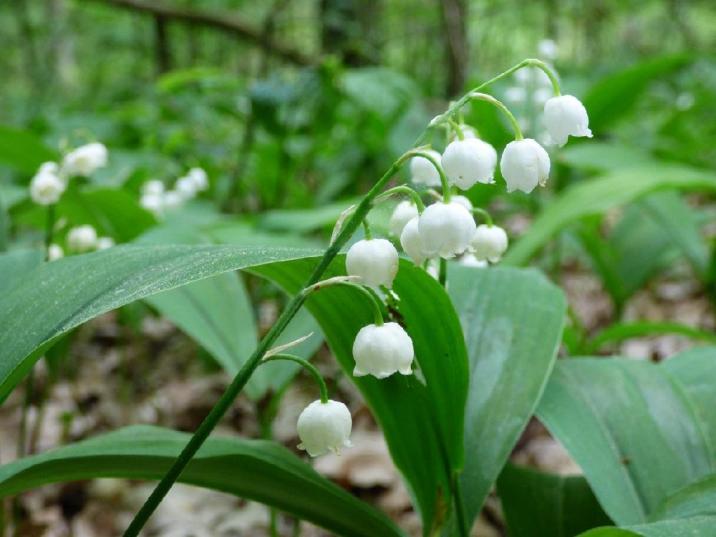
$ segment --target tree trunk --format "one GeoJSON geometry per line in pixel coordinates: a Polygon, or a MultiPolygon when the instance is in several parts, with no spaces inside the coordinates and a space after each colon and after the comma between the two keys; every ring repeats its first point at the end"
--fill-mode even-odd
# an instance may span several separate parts
{"type": "Polygon", "coordinates": [[[469,56],[469,49],[467,31],[467,0],[441,0],[441,10],[445,41],[445,53],[447,65],[447,73],[445,91],[445,97],[450,98],[462,93],[467,79],[469,56]]]}

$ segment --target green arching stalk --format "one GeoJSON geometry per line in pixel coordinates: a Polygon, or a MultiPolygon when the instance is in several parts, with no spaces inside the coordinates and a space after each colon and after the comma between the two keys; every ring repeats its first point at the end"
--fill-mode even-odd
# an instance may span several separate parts
{"type": "Polygon", "coordinates": [[[51,204],[47,206],[46,223],[44,243],[45,257],[46,261],[49,260],[49,250],[53,240],[53,236],[55,219],[55,204],[51,204]]]}
{"type": "MultiPolygon", "coordinates": [[[[177,458],[137,513],[125,532],[123,537],[136,537],[196,453],[232,404],[260,363],[265,354],[287,326],[306,300],[305,293],[298,293],[288,303],[280,316],[236,375],[219,400],[204,419],[177,458]]],[[[420,150],[407,152],[394,162],[380,179],[372,187],[346,220],[345,225],[340,228],[311,275],[304,286],[306,288],[318,282],[340,250],[347,242],[370,210],[374,200],[407,159],[420,152],[420,150]]],[[[429,129],[439,123],[442,117],[451,117],[470,99],[467,93],[445,113],[432,122],[417,139],[413,146],[421,144],[429,129]]],[[[477,87],[472,91],[477,91],[529,64],[530,60],[525,60],[477,87]]],[[[447,186],[446,179],[442,186],[447,186]]]]}
{"type": "Polygon", "coordinates": [[[449,202],[450,198],[450,188],[448,180],[443,168],[434,156],[420,149],[416,149],[407,152],[404,156],[408,155],[411,157],[415,156],[424,158],[430,162],[438,172],[441,181],[441,185],[443,192],[443,198],[445,203],[449,202]]]}
{"type": "Polygon", "coordinates": [[[324,280],[305,288],[302,292],[307,298],[312,293],[316,292],[324,288],[336,285],[346,285],[358,290],[369,299],[373,312],[374,321],[377,326],[381,326],[384,322],[381,308],[382,304],[374,292],[359,283],[350,276],[338,276],[324,280]]]}
{"type": "Polygon", "coordinates": [[[524,138],[518,121],[509,109],[499,100],[488,94],[477,92],[470,92],[470,100],[479,100],[490,103],[506,115],[510,122],[514,131],[516,140],[521,140],[524,138]]]}
{"type": "Polygon", "coordinates": [[[491,228],[494,224],[493,220],[489,212],[483,209],[479,208],[473,208],[473,214],[474,214],[478,215],[484,219],[486,224],[491,228]]]}
{"type": "Polygon", "coordinates": [[[319,386],[320,398],[321,402],[324,404],[328,402],[328,392],[326,384],[318,369],[314,365],[307,361],[293,355],[287,354],[278,354],[263,359],[260,363],[267,363],[273,361],[290,361],[299,364],[311,374],[319,386]]]}
{"type": "Polygon", "coordinates": [[[464,140],[464,133],[460,124],[456,121],[452,119],[448,119],[449,124],[455,132],[458,140],[464,140]]]}
{"type": "Polygon", "coordinates": [[[366,217],[362,222],[362,225],[364,229],[364,232],[365,238],[369,240],[372,239],[372,234],[369,223],[368,222],[366,217]]]}
{"type": "Polygon", "coordinates": [[[537,67],[545,73],[551,81],[555,97],[561,95],[561,90],[559,82],[556,75],[552,70],[546,63],[541,60],[537,59],[529,59],[525,60],[529,66],[537,67]]]}
{"type": "Polygon", "coordinates": [[[420,214],[426,208],[419,193],[406,185],[398,185],[387,190],[376,199],[376,204],[381,202],[396,194],[404,194],[408,195],[416,206],[420,214]]]}

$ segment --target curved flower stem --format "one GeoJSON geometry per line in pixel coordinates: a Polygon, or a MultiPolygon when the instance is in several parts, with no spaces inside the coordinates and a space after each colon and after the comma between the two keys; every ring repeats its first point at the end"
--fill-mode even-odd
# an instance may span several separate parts
{"type": "Polygon", "coordinates": [[[372,239],[372,234],[369,223],[368,222],[367,217],[362,221],[362,225],[364,229],[364,234],[366,239],[368,240],[372,239]]]}
{"type": "Polygon", "coordinates": [[[483,209],[479,208],[473,208],[473,213],[480,216],[485,222],[491,228],[494,224],[493,220],[489,212],[483,209]]]}
{"type": "Polygon", "coordinates": [[[502,112],[506,115],[510,122],[514,131],[516,140],[523,140],[523,135],[519,123],[510,110],[500,101],[494,97],[488,94],[477,92],[471,92],[469,95],[471,100],[479,100],[487,102],[498,108],[502,112]]]}
{"type": "Polygon", "coordinates": [[[455,132],[457,136],[458,140],[464,140],[464,133],[462,129],[462,128],[458,122],[452,119],[449,119],[448,122],[449,124],[455,132]]]}
{"type": "Polygon", "coordinates": [[[418,192],[406,185],[398,185],[387,190],[376,199],[376,204],[382,202],[395,194],[404,194],[408,195],[416,206],[420,214],[426,208],[418,192]]]}
{"type": "MultiPolygon", "coordinates": [[[[124,537],[136,537],[191,460],[220,420],[233,403],[269,349],[299,310],[307,298],[304,293],[298,293],[288,303],[280,316],[236,375],[219,400],[204,419],[172,465],[137,513],[124,533],[124,537]]],[[[355,231],[369,211],[374,200],[407,159],[412,155],[408,152],[394,162],[386,172],[375,184],[357,206],[333,240],[304,286],[309,287],[318,282],[333,260],[355,231]]]]}
{"type": "Polygon", "coordinates": [[[265,358],[261,362],[261,364],[273,361],[289,361],[294,362],[300,365],[305,369],[313,376],[319,387],[321,402],[325,404],[328,400],[328,392],[326,384],[322,376],[316,367],[308,361],[293,355],[287,354],[278,354],[265,358]]]}
{"type": "Polygon", "coordinates": [[[326,287],[337,285],[346,285],[358,290],[370,300],[373,311],[374,322],[378,326],[383,325],[384,321],[382,311],[382,304],[378,297],[368,288],[358,283],[357,279],[352,276],[338,276],[324,280],[305,288],[302,292],[306,297],[309,295],[326,287]]]}
{"type": "Polygon", "coordinates": [[[447,281],[447,260],[441,257],[439,261],[439,283],[444,287],[446,287],[447,281]]]}
{"type": "Polygon", "coordinates": [[[525,61],[528,66],[532,66],[540,69],[547,75],[551,82],[555,96],[561,96],[561,90],[559,82],[555,73],[546,63],[541,60],[537,59],[529,59],[525,61]]]}

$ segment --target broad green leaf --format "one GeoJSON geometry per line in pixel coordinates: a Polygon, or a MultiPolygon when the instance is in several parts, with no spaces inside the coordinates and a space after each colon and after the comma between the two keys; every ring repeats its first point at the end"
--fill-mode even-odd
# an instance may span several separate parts
{"type": "Polygon", "coordinates": [[[56,160],[58,156],[56,152],[50,149],[38,138],[31,132],[13,127],[0,125],[0,163],[8,166],[18,171],[29,175],[34,174],[43,162],[56,160]]]}
{"type": "Polygon", "coordinates": [[[645,523],[665,499],[680,489],[716,471],[716,426],[713,387],[716,382],[716,349],[710,349],[675,357],[660,365],[623,359],[583,359],[560,361],[556,367],[538,408],[537,415],[550,431],[566,448],[581,467],[601,504],[612,519],[620,525],[645,523]]]}
{"type": "Polygon", "coordinates": [[[616,171],[627,167],[638,166],[654,163],[654,158],[641,149],[618,143],[594,141],[570,145],[560,150],[556,157],[557,162],[576,168],[597,172],[616,171]]]}
{"type": "Polygon", "coordinates": [[[682,54],[678,55],[651,58],[601,78],[585,95],[583,102],[589,114],[590,126],[594,132],[598,134],[626,115],[634,106],[650,83],[678,70],[693,60],[692,55],[682,54]]]}
{"type": "Polygon", "coordinates": [[[38,250],[16,250],[0,255],[0,297],[5,297],[14,288],[18,286],[30,271],[42,263],[44,259],[43,253],[38,250]]]}
{"type": "Polygon", "coordinates": [[[56,338],[82,323],[100,314],[145,297],[226,272],[276,261],[299,258],[318,253],[314,250],[283,248],[243,248],[232,246],[120,246],[94,253],[74,256],[43,264],[26,274],[21,283],[5,296],[0,304],[0,324],[3,328],[3,343],[0,349],[0,400],[3,400],[29,369],[40,354],[56,338]]]}
{"type": "Polygon", "coordinates": [[[302,233],[313,231],[334,224],[343,211],[360,200],[356,199],[350,199],[307,209],[285,209],[271,210],[266,212],[259,218],[258,223],[259,227],[268,230],[281,230],[302,233]]]}
{"type": "Polygon", "coordinates": [[[508,525],[510,537],[572,537],[588,529],[610,524],[610,519],[603,511],[585,479],[580,476],[562,476],[540,472],[533,469],[520,467],[508,464],[501,473],[497,483],[497,490],[508,525]]]}
{"type": "Polygon", "coordinates": [[[449,291],[461,321],[467,345],[470,370],[470,382],[465,418],[465,466],[461,478],[466,516],[470,522],[478,514],[484,500],[537,405],[551,371],[560,342],[566,307],[562,292],[536,271],[507,268],[482,269],[452,266],[449,276],[449,291]]]}
{"type": "Polygon", "coordinates": [[[527,233],[512,246],[503,260],[504,264],[519,265],[524,264],[555,235],[576,220],[592,215],[599,215],[614,207],[630,202],[653,191],[669,189],[697,190],[716,191],[716,176],[713,172],[682,166],[662,165],[654,166],[636,167],[613,172],[603,177],[582,183],[568,189],[535,220],[527,233]]]}
{"type": "MultiPolygon", "coordinates": [[[[208,439],[180,476],[179,481],[220,491],[265,503],[342,535],[367,537],[403,535],[385,515],[354,497],[320,475],[285,448],[273,442],[214,436],[208,439]]],[[[0,466],[0,496],[13,495],[45,484],[105,477],[137,479],[160,479],[191,437],[187,434],[152,426],[132,426],[0,466]]]]}
{"type": "MultiPolygon", "coordinates": [[[[352,347],[355,336],[360,328],[373,322],[369,303],[357,290],[344,286],[328,287],[313,295],[306,305],[322,328],[330,347],[341,366],[359,388],[385,435],[393,460],[405,478],[421,516],[425,534],[440,525],[448,513],[452,475],[463,466],[463,420],[468,381],[468,368],[464,339],[457,316],[449,298],[440,285],[424,271],[403,259],[393,288],[400,298],[397,308],[401,319],[413,340],[419,374],[408,376],[394,375],[382,381],[372,377],[352,377],[353,366],[352,347]]],[[[251,270],[271,279],[291,293],[296,292],[312,267],[310,259],[267,265],[251,270]]],[[[338,256],[327,276],[344,274],[344,256],[338,256]]]]}
{"type": "Polygon", "coordinates": [[[661,520],[681,518],[685,518],[708,515],[714,517],[716,523],[716,473],[701,480],[686,486],[667,498],[652,515],[652,520],[661,520]]]}
{"type": "Polygon", "coordinates": [[[716,336],[713,332],[696,328],[683,324],[672,322],[650,321],[635,321],[637,322],[617,323],[609,326],[598,333],[583,347],[582,354],[593,354],[599,351],[604,345],[622,341],[632,338],[653,335],[676,334],[711,343],[716,343],[716,336]]]}
{"type": "Polygon", "coordinates": [[[621,528],[598,528],[579,535],[578,537],[713,537],[716,533],[714,530],[716,526],[716,517],[706,516],[699,516],[686,519],[665,520],[647,524],[643,524],[628,526],[621,528]]]}

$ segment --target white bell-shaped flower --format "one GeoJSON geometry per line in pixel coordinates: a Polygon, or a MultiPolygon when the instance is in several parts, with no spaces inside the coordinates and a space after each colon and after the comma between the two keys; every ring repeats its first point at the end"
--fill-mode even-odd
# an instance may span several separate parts
{"type": "Polygon", "coordinates": [[[298,419],[297,426],[298,435],[301,441],[297,448],[307,451],[310,456],[315,457],[331,452],[339,453],[342,448],[351,446],[350,437],[352,426],[352,420],[350,412],[344,403],[328,399],[325,404],[318,399],[308,405],[301,413],[298,419]]]}
{"type": "Polygon", "coordinates": [[[441,159],[441,163],[450,183],[463,190],[467,190],[477,182],[485,184],[492,183],[497,160],[497,154],[494,148],[488,143],[476,138],[471,138],[462,140],[455,140],[446,147],[441,159]]]}
{"type": "Polygon", "coordinates": [[[204,169],[197,167],[190,169],[187,175],[192,181],[195,187],[195,192],[200,192],[206,190],[209,186],[207,174],[204,169]]]}
{"type": "Polygon", "coordinates": [[[349,276],[356,276],[361,279],[361,283],[373,287],[385,286],[391,288],[398,270],[399,254],[391,242],[385,239],[366,239],[355,242],[348,251],[346,258],[346,269],[349,276]]]}
{"type": "Polygon", "coordinates": [[[69,177],[78,175],[83,176],[89,176],[96,170],[107,165],[108,152],[106,147],[102,143],[94,142],[77,148],[66,155],[63,160],[62,167],[62,171],[64,175],[69,177]]]}
{"type": "Polygon", "coordinates": [[[363,327],[358,333],[354,342],[352,352],[356,364],[353,372],[354,376],[372,375],[380,379],[388,377],[397,372],[403,375],[412,375],[412,364],[414,357],[414,352],[412,340],[405,330],[398,323],[389,322],[379,326],[374,324],[363,327]]]}
{"type": "Polygon", "coordinates": [[[97,234],[95,228],[90,225],[82,225],[70,229],[67,236],[67,244],[70,249],[76,252],[86,252],[95,249],[97,245],[97,234]]]}
{"type": "Polygon", "coordinates": [[[41,167],[37,174],[32,179],[30,185],[30,196],[33,202],[43,206],[52,205],[58,202],[65,189],[65,182],[57,175],[56,170],[54,170],[45,163],[41,167]]]}
{"type": "Polygon", "coordinates": [[[175,191],[179,193],[183,200],[187,200],[191,199],[195,197],[197,193],[197,187],[194,181],[191,177],[187,175],[178,179],[175,185],[175,191]]]}
{"type": "Polygon", "coordinates": [[[427,257],[424,251],[423,242],[419,230],[419,216],[414,216],[404,227],[400,237],[400,242],[402,247],[405,252],[413,261],[417,265],[421,265],[427,257]]]}
{"type": "Polygon", "coordinates": [[[140,204],[143,208],[157,216],[162,213],[163,205],[163,193],[146,193],[141,196],[140,200],[140,204]]]}
{"type": "Polygon", "coordinates": [[[48,260],[53,261],[64,257],[64,252],[62,248],[58,245],[53,243],[49,245],[48,252],[48,260]]]}
{"type": "Polygon", "coordinates": [[[418,216],[418,210],[415,204],[410,201],[404,200],[397,204],[391,216],[389,223],[389,228],[392,234],[396,237],[400,237],[403,230],[406,224],[415,217],[418,216]]]}
{"type": "Polygon", "coordinates": [[[508,245],[508,238],[504,229],[495,225],[490,226],[484,224],[477,227],[471,242],[471,247],[474,254],[477,259],[483,261],[488,260],[492,263],[497,263],[507,249],[508,245]]]}
{"type": "Polygon", "coordinates": [[[171,210],[179,208],[183,203],[184,199],[180,193],[176,190],[171,190],[164,193],[162,197],[162,208],[171,210]]]}
{"type": "Polygon", "coordinates": [[[157,179],[153,179],[144,183],[141,188],[141,193],[144,195],[155,195],[157,196],[163,194],[165,190],[165,187],[163,182],[157,179]]]}
{"type": "Polygon", "coordinates": [[[570,95],[562,95],[548,99],[544,106],[544,124],[553,142],[562,147],[567,141],[569,136],[578,137],[592,137],[592,133],[589,127],[589,119],[586,109],[579,99],[570,95]]]}
{"type": "MultiPolygon", "coordinates": [[[[431,187],[438,187],[441,183],[439,173],[433,163],[424,157],[416,156],[411,159],[410,164],[411,181],[416,184],[431,187]]],[[[431,149],[421,151],[432,156],[439,163],[442,157],[438,152],[431,149]]]]}
{"type": "Polygon", "coordinates": [[[529,194],[537,185],[544,186],[548,178],[550,169],[550,162],[549,155],[539,143],[532,139],[513,140],[506,146],[501,158],[500,166],[502,174],[505,179],[508,193],[519,190],[529,194]]]}
{"type": "Polygon", "coordinates": [[[457,203],[463,206],[468,212],[472,214],[473,210],[473,205],[469,199],[465,196],[459,195],[453,195],[450,199],[452,203],[457,203]]]}
{"type": "Polygon", "coordinates": [[[488,267],[488,262],[484,260],[479,260],[474,254],[470,253],[466,253],[459,259],[459,264],[464,266],[478,268],[484,268],[488,267]]]}
{"type": "Polygon", "coordinates": [[[96,248],[98,250],[104,250],[115,246],[115,242],[113,238],[109,237],[100,237],[97,239],[96,248]]]}
{"type": "Polygon", "coordinates": [[[424,252],[427,257],[433,257],[438,256],[446,258],[450,258],[462,253],[466,250],[475,231],[476,225],[472,216],[465,207],[458,203],[452,202],[448,203],[436,202],[426,208],[419,219],[418,226],[423,245],[424,252]]]}

